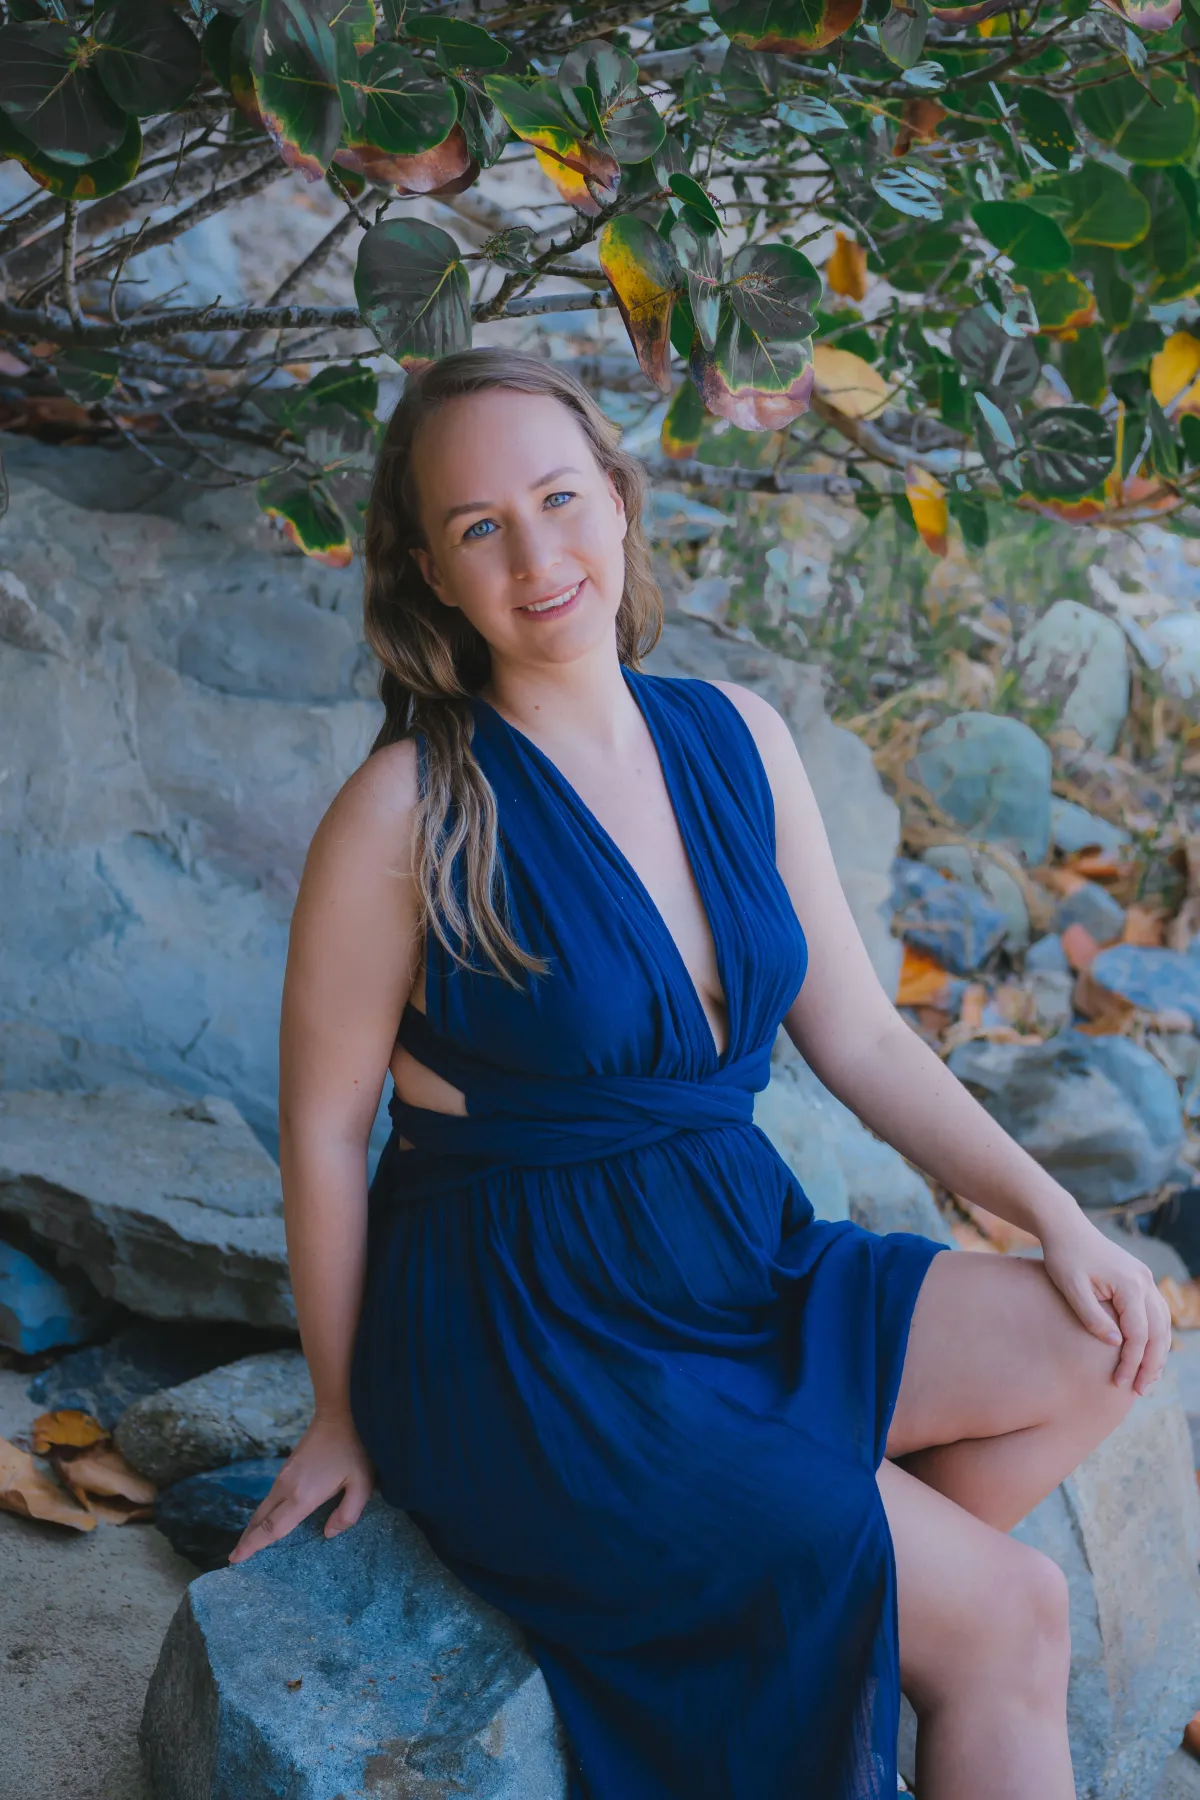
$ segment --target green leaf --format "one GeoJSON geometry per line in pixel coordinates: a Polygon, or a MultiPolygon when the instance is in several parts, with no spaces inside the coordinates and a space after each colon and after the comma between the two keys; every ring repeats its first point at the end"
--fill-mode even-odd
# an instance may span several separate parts
{"type": "Polygon", "coordinates": [[[131,116],[126,119],[124,138],[117,151],[92,163],[80,165],[61,162],[43,153],[0,112],[0,157],[7,156],[19,161],[33,180],[53,196],[67,200],[88,200],[106,197],[126,186],[137,172],[142,152],[142,135],[138,121],[131,116]]]}
{"type": "Polygon", "coordinates": [[[347,567],[352,559],[352,548],[345,520],[329,493],[320,483],[310,483],[298,474],[286,473],[260,481],[257,492],[260,508],[269,515],[281,518],[289,540],[306,555],[328,566],[347,567]]]}
{"type": "Polygon", "coordinates": [[[637,64],[604,40],[591,40],[576,46],[563,58],[557,82],[568,114],[578,105],[578,90],[583,90],[595,103],[576,115],[581,125],[590,127],[596,137],[607,145],[620,164],[642,162],[655,154],[665,140],[666,131],[658,111],[639,93],[637,64]]]}
{"type": "Polygon", "coordinates": [[[1120,172],[1109,165],[1094,160],[1086,162],[1078,169],[1056,179],[1051,191],[1065,200],[1067,212],[1060,222],[1072,244],[1126,249],[1142,241],[1150,227],[1149,209],[1142,195],[1120,172]]]}
{"type": "Polygon", "coordinates": [[[698,337],[694,340],[690,373],[708,410],[745,430],[782,429],[809,408],[814,378],[811,338],[767,341],[743,319],[731,304],[726,304],[714,351],[706,352],[698,337]]]}
{"type": "Polygon", "coordinates": [[[877,194],[896,210],[909,216],[932,220],[941,220],[943,209],[939,194],[943,184],[940,178],[918,164],[907,164],[897,161],[871,178],[871,185],[877,194]]]}
{"type": "Polygon", "coordinates": [[[586,132],[567,109],[558,85],[544,78],[529,83],[501,74],[487,74],[483,81],[484,91],[514,133],[603,191],[615,191],[619,178],[619,164],[607,146],[588,141],[586,132]]]}
{"type": "Polygon", "coordinates": [[[116,355],[108,351],[80,348],[60,351],[55,360],[54,367],[57,378],[66,393],[80,405],[90,406],[107,397],[113,388],[120,374],[120,362],[116,355]]]}
{"type": "Polygon", "coordinates": [[[1180,450],[1172,427],[1161,407],[1151,394],[1148,400],[1148,418],[1150,427],[1152,458],[1155,471],[1169,479],[1176,477],[1180,470],[1180,450]]]}
{"type": "Polygon", "coordinates": [[[1023,430],[1026,450],[1021,462],[1028,490],[1040,498],[1075,498],[1091,492],[1104,481],[1113,466],[1115,443],[1112,429],[1108,422],[1091,408],[1071,406],[1043,409],[1024,421],[1023,430]]]}
{"type": "Polygon", "coordinates": [[[750,51],[732,42],[728,47],[719,75],[720,86],[727,105],[733,110],[760,113],[770,107],[778,84],[778,72],[769,57],[762,53],[750,51]]]}
{"type": "Polygon", "coordinates": [[[1075,275],[1062,271],[1047,275],[1040,275],[1022,270],[1020,276],[1022,283],[1028,288],[1041,331],[1053,335],[1076,331],[1090,324],[1096,311],[1093,297],[1085,285],[1075,275]]]}
{"type": "Polygon", "coordinates": [[[60,163],[79,165],[95,162],[118,151],[126,135],[127,119],[86,60],[84,43],[63,24],[47,23],[0,25],[0,110],[35,147],[60,163]]]}
{"type": "Polygon", "coordinates": [[[1102,319],[1110,329],[1119,330],[1128,324],[1132,317],[1135,296],[1132,286],[1120,274],[1116,258],[1111,251],[1100,249],[1092,252],[1090,258],[1091,284],[1102,319]]]}
{"type": "Polygon", "coordinates": [[[451,65],[471,68],[496,69],[503,67],[509,61],[509,52],[501,41],[485,30],[465,20],[434,13],[423,13],[413,16],[405,16],[404,33],[417,41],[439,45],[451,65]]]}
{"type": "Polygon", "coordinates": [[[959,525],[964,542],[969,548],[981,551],[986,549],[989,541],[989,525],[987,505],[982,496],[952,490],[947,497],[951,515],[959,525]]]}
{"type": "Polygon", "coordinates": [[[693,344],[698,341],[689,300],[686,292],[677,292],[671,313],[669,330],[671,347],[680,358],[686,361],[691,355],[693,344]]]}
{"type": "Polygon", "coordinates": [[[685,207],[685,214],[692,214],[691,219],[680,219],[671,230],[669,243],[685,275],[695,327],[706,350],[712,350],[715,344],[722,302],[721,283],[723,260],[719,234],[707,226],[693,208],[685,207]]]}
{"type": "Polygon", "coordinates": [[[141,118],[172,111],[184,104],[195,88],[201,75],[201,51],[197,38],[164,0],[118,0],[95,21],[92,35],[101,48],[92,65],[115,104],[141,118]]]}
{"type": "Polygon", "coordinates": [[[781,123],[807,137],[830,132],[839,132],[847,129],[847,122],[834,106],[822,98],[806,94],[798,98],[779,105],[777,115],[781,123]]]}
{"type": "Polygon", "coordinates": [[[432,75],[398,44],[385,41],[360,56],[343,36],[338,38],[338,87],[345,124],[344,140],[350,148],[368,147],[389,156],[413,157],[444,142],[457,120],[458,99],[445,77],[432,75]]]}
{"type": "Polygon", "coordinates": [[[918,63],[924,48],[930,14],[927,0],[892,0],[889,12],[879,27],[879,41],[881,49],[891,62],[902,69],[908,70],[918,63]]]}
{"type": "Polygon", "coordinates": [[[1059,366],[1073,398],[1084,405],[1095,406],[1099,404],[1107,390],[1108,384],[1105,363],[1103,333],[1097,325],[1090,325],[1080,330],[1074,340],[1064,342],[1060,347],[1059,366]]]}
{"type": "Polygon", "coordinates": [[[1014,338],[1007,334],[988,308],[974,307],[961,314],[951,331],[950,348],[968,386],[982,389],[985,394],[1013,401],[1033,392],[1040,375],[1040,361],[1035,344],[1027,337],[1014,338]]]}
{"type": "Polygon", "coordinates": [[[310,182],[325,174],[342,133],[342,112],[337,83],[337,58],[332,30],[314,6],[302,0],[263,0],[250,53],[257,99],[265,126],[285,163],[303,173],[310,182]]]}
{"type": "Polygon", "coordinates": [[[719,28],[734,42],[750,49],[792,54],[820,50],[849,30],[859,15],[862,0],[712,0],[710,11],[719,28]]]}
{"type": "Polygon", "coordinates": [[[807,258],[799,251],[786,245],[746,245],[737,252],[729,270],[729,301],[735,314],[744,325],[761,339],[793,344],[810,341],[815,325],[814,312],[821,296],[821,279],[807,258]]]}
{"type": "Polygon", "coordinates": [[[974,401],[983,419],[992,438],[1006,450],[1016,451],[1016,441],[1011,427],[1004,413],[982,392],[976,391],[974,401]]]}
{"type": "Polygon", "coordinates": [[[673,460],[690,460],[695,454],[701,441],[706,414],[702,399],[695,385],[690,379],[685,379],[676,391],[663,422],[660,437],[661,448],[664,455],[673,460]]]}
{"type": "Polygon", "coordinates": [[[354,280],[356,300],[365,320],[382,347],[400,363],[437,358],[471,346],[470,286],[458,247],[446,232],[418,220],[388,220],[372,227],[361,239],[354,280]]]}
{"type": "Polygon", "coordinates": [[[316,0],[318,9],[337,39],[339,32],[352,40],[358,50],[365,51],[375,43],[376,21],[373,0],[316,0]]]}
{"type": "Polygon", "coordinates": [[[204,62],[219,86],[228,91],[232,85],[230,49],[233,36],[237,28],[237,21],[227,13],[215,10],[205,27],[202,39],[202,51],[204,62]]]}
{"type": "Polygon", "coordinates": [[[971,217],[985,238],[1021,267],[1040,272],[1052,272],[1067,269],[1072,259],[1072,248],[1061,229],[1052,219],[1030,207],[1014,201],[980,201],[971,207],[971,217]]]}
{"type": "Polygon", "coordinates": [[[313,406],[338,405],[362,420],[373,421],[378,404],[378,378],[373,370],[356,361],[349,364],[328,367],[318,373],[302,391],[296,410],[298,417],[313,406]]]}
{"type": "Polygon", "coordinates": [[[672,309],[683,278],[672,250],[657,231],[644,220],[631,214],[608,221],[599,235],[599,263],[612,288],[623,321],[643,374],[665,394],[671,390],[670,358],[672,309]]]}
{"type": "Polygon", "coordinates": [[[680,172],[670,174],[668,185],[670,192],[699,214],[712,230],[719,232],[721,228],[720,217],[707,191],[690,175],[680,172]]]}
{"type": "Polygon", "coordinates": [[[1195,147],[1200,119],[1200,107],[1185,85],[1160,71],[1146,80],[1127,75],[1099,85],[1083,88],[1074,98],[1078,116],[1091,134],[1133,162],[1155,166],[1187,161],[1195,147]]]}
{"type": "Polygon", "coordinates": [[[1185,269],[1193,256],[1195,245],[1192,228],[1183,198],[1167,170],[1137,167],[1131,172],[1134,182],[1150,209],[1151,225],[1143,246],[1156,270],[1163,275],[1175,275],[1185,269]]]}
{"type": "Polygon", "coordinates": [[[1190,468],[1200,464],[1200,418],[1186,413],[1179,420],[1180,433],[1185,461],[1190,468]]]}
{"type": "Polygon", "coordinates": [[[486,95],[468,83],[450,78],[459,103],[459,121],[465,136],[470,156],[483,168],[491,167],[498,159],[509,140],[509,130],[498,109],[486,95]]]}
{"type": "Polygon", "coordinates": [[[1028,140],[1047,162],[1063,171],[1069,167],[1071,153],[1076,146],[1075,132],[1069,115],[1064,106],[1052,96],[1039,89],[1021,86],[1017,98],[1018,111],[1028,140]]]}

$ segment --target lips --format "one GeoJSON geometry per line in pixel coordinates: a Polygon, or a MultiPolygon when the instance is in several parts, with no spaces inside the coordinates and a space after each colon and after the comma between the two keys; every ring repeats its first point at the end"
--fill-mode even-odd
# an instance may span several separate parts
{"type": "Polygon", "coordinates": [[[532,617],[541,617],[554,616],[568,610],[575,602],[586,578],[582,578],[579,582],[543,599],[525,604],[516,609],[532,617]]]}

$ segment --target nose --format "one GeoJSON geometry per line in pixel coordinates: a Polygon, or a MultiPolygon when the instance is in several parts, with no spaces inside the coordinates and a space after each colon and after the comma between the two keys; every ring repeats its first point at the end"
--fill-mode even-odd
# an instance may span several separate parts
{"type": "Polygon", "coordinates": [[[558,541],[551,520],[539,512],[531,517],[521,517],[510,525],[507,537],[510,576],[516,581],[531,582],[545,581],[561,559],[558,541]]]}

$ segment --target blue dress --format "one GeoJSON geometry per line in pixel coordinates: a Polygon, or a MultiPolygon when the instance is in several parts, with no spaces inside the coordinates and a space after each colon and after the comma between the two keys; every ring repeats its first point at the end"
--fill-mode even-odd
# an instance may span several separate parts
{"type": "Polygon", "coordinates": [[[460,969],[428,934],[426,1013],[405,1009],[399,1041],[466,1095],[466,1118],[390,1103],[394,1127],[370,1188],[367,1278],[351,1373],[352,1412],[386,1500],[412,1514],[439,1556],[469,1587],[522,1625],[567,1734],[572,1800],[890,1800],[897,1790],[898,1638],[893,1546],[875,1479],[897,1394],[913,1306],[937,1242],[817,1220],[797,1180],[752,1119],[753,1095],[767,1084],[772,1042],[805,977],[807,943],[775,864],[773,796],[752,736],[731,700],[708,682],[624,673],[651,732],[709,921],[729,1016],[729,1047],[719,1056],[699,995],[660,913],[628,861],[549,757],[482,699],[474,700],[474,750],[496,793],[511,916],[518,939],[550,960],[550,972],[515,989],[481,964],[460,969]]]}

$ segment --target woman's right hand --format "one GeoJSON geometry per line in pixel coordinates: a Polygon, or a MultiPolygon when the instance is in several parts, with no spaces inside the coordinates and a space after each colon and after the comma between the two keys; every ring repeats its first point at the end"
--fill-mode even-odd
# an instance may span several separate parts
{"type": "Polygon", "coordinates": [[[343,1497],[324,1525],[324,1535],[331,1538],[358,1521],[374,1485],[374,1469],[349,1415],[332,1417],[317,1416],[313,1419],[249,1521],[228,1559],[230,1563],[239,1563],[267,1545],[278,1541],[318,1507],[339,1491],[343,1497]]]}

